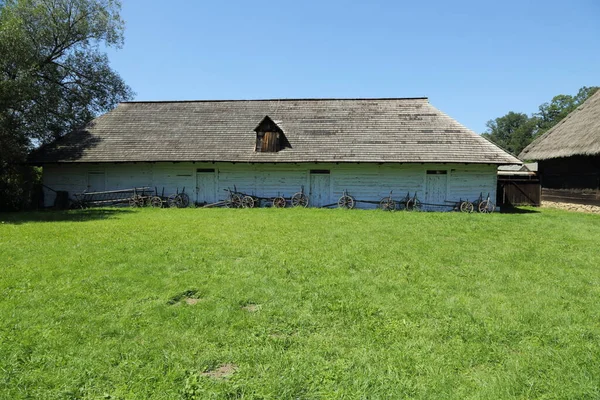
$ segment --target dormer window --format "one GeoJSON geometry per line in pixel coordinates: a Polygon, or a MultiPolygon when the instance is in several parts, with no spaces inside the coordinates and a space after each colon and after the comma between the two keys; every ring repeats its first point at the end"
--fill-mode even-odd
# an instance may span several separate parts
{"type": "Polygon", "coordinates": [[[255,152],[277,152],[286,148],[292,148],[284,133],[277,123],[274,122],[269,116],[265,116],[259,125],[255,128],[256,136],[256,141],[255,152]]]}

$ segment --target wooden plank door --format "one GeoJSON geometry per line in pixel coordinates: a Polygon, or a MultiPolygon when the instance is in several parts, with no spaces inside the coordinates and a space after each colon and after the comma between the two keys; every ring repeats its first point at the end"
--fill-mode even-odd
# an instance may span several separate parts
{"type": "Polygon", "coordinates": [[[442,206],[435,206],[438,205],[444,205],[447,195],[447,173],[443,170],[439,171],[427,171],[426,185],[425,202],[426,204],[425,209],[435,211],[441,211],[449,209],[442,206]]]}
{"type": "Polygon", "coordinates": [[[330,203],[330,175],[328,170],[316,170],[310,172],[310,190],[309,195],[310,201],[310,205],[316,207],[320,207],[326,205],[330,203]]]}
{"type": "Polygon", "coordinates": [[[196,203],[201,204],[211,204],[216,202],[216,173],[214,169],[198,169],[196,173],[196,203]]]}
{"type": "Polygon", "coordinates": [[[87,192],[97,192],[105,190],[105,172],[88,172],[88,179],[87,192]]]}

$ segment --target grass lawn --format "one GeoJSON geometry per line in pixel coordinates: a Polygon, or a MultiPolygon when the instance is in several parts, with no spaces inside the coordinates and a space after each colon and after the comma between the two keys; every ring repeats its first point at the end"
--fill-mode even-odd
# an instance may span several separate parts
{"type": "Polygon", "coordinates": [[[600,216],[551,210],[518,214],[467,215],[456,213],[421,213],[303,209],[191,209],[141,210],[116,209],[0,215],[0,399],[181,399],[242,398],[246,399],[413,398],[429,399],[600,398],[600,216]]]}

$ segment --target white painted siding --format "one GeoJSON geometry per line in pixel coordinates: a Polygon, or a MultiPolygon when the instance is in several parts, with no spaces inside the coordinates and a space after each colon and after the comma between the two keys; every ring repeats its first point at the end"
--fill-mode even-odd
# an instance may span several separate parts
{"type": "MultiPolygon", "coordinates": [[[[216,196],[219,201],[227,196],[225,189],[229,188],[263,197],[273,197],[280,194],[289,197],[304,187],[307,194],[310,187],[310,170],[330,170],[331,203],[336,202],[345,190],[357,199],[377,202],[393,189],[393,197],[399,200],[416,192],[419,199],[425,200],[427,170],[447,170],[447,188],[446,201],[456,201],[463,199],[476,200],[481,193],[495,199],[496,191],[497,167],[493,165],[426,164],[307,164],[189,163],[135,163],[137,164],[50,165],[44,166],[44,184],[55,190],[67,190],[71,195],[88,189],[87,175],[89,171],[105,172],[106,190],[145,186],[154,187],[168,195],[184,188],[192,200],[196,198],[196,170],[214,168],[216,179],[216,196]]],[[[50,207],[54,202],[54,192],[45,190],[45,204],[50,207]]],[[[358,208],[375,208],[375,204],[357,203],[358,208]]]]}

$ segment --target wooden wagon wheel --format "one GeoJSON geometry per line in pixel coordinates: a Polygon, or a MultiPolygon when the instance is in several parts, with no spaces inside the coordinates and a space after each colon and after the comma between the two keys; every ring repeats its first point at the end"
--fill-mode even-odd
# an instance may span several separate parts
{"type": "Polygon", "coordinates": [[[474,208],[474,204],[468,201],[462,201],[459,208],[460,210],[460,212],[471,213],[473,212],[474,208]]]}
{"type": "Polygon", "coordinates": [[[414,199],[412,198],[408,200],[407,199],[405,209],[408,211],[419,211],[421,207],[421,203],[418,199],[414,199]]]}
{"type": "Polygon", "coordinates": [[[296,193],[292,196],[291,201],[292,206],[297,207],[307,207],[309,203],[309,200],[307,194],[306,196],[303,192],[300,192],[296,193]]]}
{"type": "Polygon", "coordinates": [[[380,202],[380,208],[385,211],[391,211],[395,210],[396,206],[396,205],[395,201],[392,198],[388,197],[384,197],[380,202]]]}
{"type": "Polygon", "coordinates": [[[241,208],[242,206],[242,199],[240,195],[236,194],[231,194],[228,203],[225,205],[230,208],[241,208]]]}
{"type": "Polygon", "coordinates": [[[170,208],[180,208],[181,206],[181,197],[177,194],[173,194],[168,197],[167,203],[170,208]]]}
{"type": "Polygon", "coordinates": [[[150,200],[150,205],[154,208],[160,208],[163,206],[163,202],[160,196],[152,196],[150,200]]]}
{"type": "Polygon", "coordinates": [[[181,206],[182,208],[186,208],[189,206],[190,202],[189,196],[185,193],[180,193],[179,196],[181,200],[181,206]]]}
{"type": "Polygon", "coordinates": [[[491,213],[494,211],[495,207],[495,206],[492,202],[488,200],[485,200],[478,204],[478,211],[481,213],[491,213]]]}
{"type": "Polygon", "coordinates": [[[278,208],[285,208],[287,200],[283,197],[277,197],[273,199],[273,207],[278,208]]]}
{"type": "Polygon", "coordinates": [[[134,197],[129,198],[129,206],[132,207],[140,207],[141,205],[141,199],[136,195],[132,196],[134,197]]]}
{"type": "Polygon", "coordinates": [[[341,208],[349,209],[353,209],[355,205],[355,201],[352,196],[348,195],[342,195],[338,201],[338,207],[341,208]]]}
{"type": "Polygon", "coordinates": [[[255,201],[253,197],[249,196],[244,196],[241,201],[242,207],[245,208],[254,208],[255,204],[255,201]]]}

